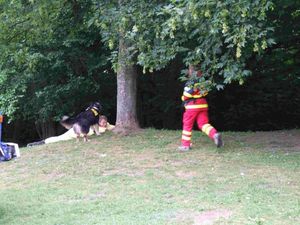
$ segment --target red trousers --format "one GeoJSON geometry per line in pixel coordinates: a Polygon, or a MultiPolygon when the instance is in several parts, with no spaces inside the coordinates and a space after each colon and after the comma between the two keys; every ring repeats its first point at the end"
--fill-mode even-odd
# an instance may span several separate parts
{"type": "Polygon", "coordinates": [[[200,130],[205,133],[212,139],[217,132],[217,131],[214,127],[209,124],[208,111],[207,109],[203,110],[186,110],[183,115],[183,122],[182,141],[182,145],[185,146],[190,146],[191,144],[192,131],[195,120],[200,130]]]}

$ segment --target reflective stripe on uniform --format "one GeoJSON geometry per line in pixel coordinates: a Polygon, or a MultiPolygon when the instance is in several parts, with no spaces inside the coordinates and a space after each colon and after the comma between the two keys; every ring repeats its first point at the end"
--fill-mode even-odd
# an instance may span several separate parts
{"type": "Polygon", "coordinates": [[[188,92],[184,92],[183,95],[184,96],[189,98],[193,98],[198,99],[196,98],[201,98],[207,95],[207,93],[201,94],[195,94],[195,95],[187,93],[188,92]]]}
{"type": "Polygon", "coordinates": [[[201,98],[203,96],[201,95],[193,95],[193,98],[201,98]]]}
{"type": "Polygon", "coordinates": [[[184,91],[183,96],[185,96],[189,98],[193,97],[193,95],[187,92],[185,92],[184,91]]]}
{"type": "Polygon", "coordinates": [[[202,126],[202,131],[208,135],[209,135],[209,134],[212,128],[213,130],[213,128],[210,124],[206,124],[202,126]]]}
{"type": "Polygon", "coordinates": [[[183,129],[182,134],[187,135],[191,135],[192,133],[192,132],[184,130],[183,129]]]}
{"type": "Polygon", "coordinates": [[[204,97],[209,93],[203,93],[205,94],[193,95],[193,98],[200,98],[204,97]]]}
{"type": "Polygon", "coordinates": [[[204,108],[208,108],[208,104],[198,104],[194,105],[186,105],[185,108],[187,109],[191,109],[204,108]]]}
{"type": "Polygon", "coordinates": [[[190,141],[191,139],[192,138],[184,135],[182,135],[182,140],[185,140],[190,141]]]}

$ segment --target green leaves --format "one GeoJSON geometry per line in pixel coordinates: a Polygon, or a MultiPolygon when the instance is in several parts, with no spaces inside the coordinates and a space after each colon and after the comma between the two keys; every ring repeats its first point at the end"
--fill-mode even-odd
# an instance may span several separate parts
{"type": "Polygon", "coordinates": [[[178,55],[182,56],[185,64],[201,64],[202,71],[212,79],[213,83],[224,84],[230,83],[235,80],[242,82],[248,72],[244,69],[245,61],[255,53],[260,53],[275,42],[268,37],[273,30],[266,25],[266,13],[273,8],[273,4],[268,0],[245,1],[229,0],[225,1],[195,0],[179,0],[166,2],[154,1],[122,1],[121,5],[116,2],[95,2],[94,21],[99,21],[98,27],[103,35],[103,41],[107,43],[110,49],[117,51],[119,34],[123,33],[130,47],[126,60],[134,62],[144,67],[144,71],[163,68],[178,55]]]}
{"type": "MultiPolygon", "coordinates": [[[[273,4],[266,0],[245,1],[235,0],[218,1],[204,0],[148,1],[144,0],[138,1],[127,0],[117,1],[90,1],[86,0],[68,1],[55,0],[51,1],[41,0],[39,1],[0,1],[0,26],[0,66],[1,72],[0,85],[3,89],[1,96],[13,102],[10,112],[17,111],[24,99],[38,102],[42,99],[49,104],[68,96],[68,82],[78,81],[76,88],[85,89],[84,85],[97,90],[91,81],[96,79],[106,63],[110,61],[116,71],[121,61],[142,66],[144,72],[158,70],[165,67],[177,57],[183,60],[185,64],[200,64],[205,80],[210,82],[212,88],[220,88],[237,80],[241,85],[250,74],[245,66],[248,59],[255,54],[260,54],[276,41],[269,37],[273,31],[266,22],[268,12],[273,9],[273,4]],[[119,45],[122,37],[128,48],[119,55],[119,45]],[[51,92],[54,87],[59,87],[59,91],[51,92]],[[82,82],[81,77],[87,79],[87,83],[82,82]],[[49,91],[52,95],[47,95],[45,91],[49,91]],[[106,47],[106,51],[103,47],[102,42],[106,47]]],[[[0,102],[0,106],[8,108],[7,104],[0,102]]],[[[49,109],[48,114],[42,114],[48,116],[54,112],[49,109]]],[[[33,112],[37,117],[39,113],[33,112]]],[[[293,15],[298,15],[296,10],[293,15]]]]}
{"type": "Polygon", "coordinates": [[[11,120],[20,119],[33,119],[40,122],[49,120],[49,118],[58,118],[63,114],[69,113],[86,104],[87,99],[98,98],[100,88],[99,81],[101,73],[107,66],[107,55],[100,42],[99,34],[93,25],[87,26],[84,20],[89,20],[90,2],[84,0],[68,1],[55,0],[51,1],[42,0],[38,1],[17,1],[13,4],[9,1],[1,1],[0,6],[1,10],[0,15],[0,48],[1,52],[0,57],[0,108],[11,120]]]}

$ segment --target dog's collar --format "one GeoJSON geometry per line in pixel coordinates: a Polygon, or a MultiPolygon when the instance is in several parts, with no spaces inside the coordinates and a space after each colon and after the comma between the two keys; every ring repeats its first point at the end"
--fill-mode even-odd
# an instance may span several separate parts
{"type": "Polygon", "coordinates": [[[96,110],[98,109],[92,108],[91,109],[92,113],[93,111],[94,116],[95,116],[99,115],[98,111],[96,110]]]}

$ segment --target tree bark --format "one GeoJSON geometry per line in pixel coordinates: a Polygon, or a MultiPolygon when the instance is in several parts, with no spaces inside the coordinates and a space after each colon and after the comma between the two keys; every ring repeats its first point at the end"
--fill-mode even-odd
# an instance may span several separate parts
{"type": "Polygon", "coordinates": [[[119,133],[119,132],[126,133],[135,130],[139,129],[139,125],[137,117],[137,108],[136,104],[137,98],[137,73],[135,65],[127,62],[126,59],[128,46],[123,38],[120,38],[119,43],[119,56],[118,60],[117,81],[117,108],[116,123],[116,127],[115,131],[119,133]]]}

